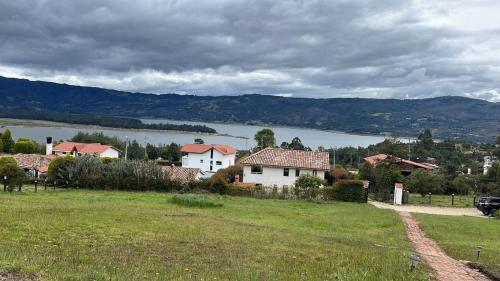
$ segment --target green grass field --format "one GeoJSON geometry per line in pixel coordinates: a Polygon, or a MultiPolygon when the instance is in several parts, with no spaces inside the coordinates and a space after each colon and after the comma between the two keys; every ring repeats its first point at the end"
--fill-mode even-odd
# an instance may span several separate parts
{"type": "Polygon", "coordinates": [[[172,200],[172,194],[68,190],[27,192],[0,193],[0,271],[14,270],[23,274],[35,274],[41,280],[428,280],[426,269],[421,267],[411,274],[408,269],[408,257],[412,252],[399,216],[391,211],[378,209],[366,204],[333,203],[328,204],[294,201],[262,200],[247,198],[209,196],[208,200],[216,205],[205,204],[200,208],[190,200],[172,200]]]}
{"type": "Polygon", "coordinates": [[[480,256],[479,263],[483,265],[491,272],[500,277],[500,219],[494,219],[470,217],[458,217],[415,214],[416,217],[425,233],[432,238],[451,256],[457,259],[476,262],[477,251],[476,247],[480,245],[484,248],[480,256]]]}
{"type": "Polygon", "coordinates": [[[454,201],[452,206],[452,195],[431,195],[430,202],[429,201],[429,196],[423,197],[419,194],[410,194],[408,204],[415,205],[440,206],[438,207],[462,207],[460,208],[469,207],[474,207],[473,202],[474,196],[455,195],[454,201]]]}

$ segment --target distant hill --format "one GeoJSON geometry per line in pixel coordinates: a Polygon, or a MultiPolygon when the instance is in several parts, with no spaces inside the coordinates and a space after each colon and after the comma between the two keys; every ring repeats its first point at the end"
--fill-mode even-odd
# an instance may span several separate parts
{"type": "Polygon", "coordinates": [[[425,128],[431,128],[436,136],[442,138],[461,138],[480,141],[492,141],[500,132],[500,103],[492,103],[487,101],[454,96],[413,100],[344,98],[320,99],[298,98],[290,98],[262,95],[222,96],[200,96],[169,94],[161,95],[134,93],[90,87],[84,87],[53,83],[0,77],[0,108],[25,108],[77,114],[88,114],[116,116],[161,118],[192,121],[229,122],[293,126],[344,131],[352,133],[379,134],[390,132],[396,135],[415,136],[425,128]]]}

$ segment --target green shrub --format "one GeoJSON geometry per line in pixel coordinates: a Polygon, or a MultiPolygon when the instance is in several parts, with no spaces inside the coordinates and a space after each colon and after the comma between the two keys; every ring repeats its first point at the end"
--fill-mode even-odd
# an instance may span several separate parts
{"type": "Polygon", "coordinates": [[[23,170],[18,167],[15,159],[11,157],[0,157],[0,177],[3,181],[4,176],[7,176],[7,181],[6,183],[9,191],[11,191],[17,186],[21,186],[26,176],[23,170]]]}
{"type": "Polygon", "coordinates": [[[347,180],[343,181],[340,181],[336,183],[331,187],[324,188],[323,191],[324,198],[328,200],[332,200],[350,202],[365,202],[364,189],[362,181],[352,180],[347,180]]]}
{"type": "Polygon", "coordinates": [[[14,152],[17,153],[26,154],[30,154],[35,153],[36,147],[35,143],[33,141],[25,139],[20,139],[15,143],[14,148],[14,152]]]}
{"type": "Polygon", "coordinates": [[[208,189],[210,192],[222,194],[226,194],[228,189],[228,185],[226,180],[225,179],[225,178],[220,175],[214,174],[208,181],[208,189]]]}
{"type": "Polygon", "coordinates": [[[243,177],[243,167],[240,165],[234,165],[223,169],[219,169],[215,174],[223,177],[227,183],[233,183],[235,180],[235,176],[238,174],[241,180],[243,177]]]}
{"type": "Polygon", "coordinates": [[[215,200],[207,196],[203,195],[185,194],[187,195],[176,195],[172,197],[169,201],[170,203],[175,204],[181,206],[187,207],[208,208],[212,208],[221,207],[224,205],[223,204],[219,202],[215,202],[215,200]]]}
{"type": "Polygon", "coordinates": [[[428,172],[422,169],[417,170],[413,171],[407,182],[407,186],[410,192],[414,193],[418,193],[424,196],[429,193],[436,194],[442,194],[444,190],[444,178],[439,175],[434,173],[428,172]]]}
{"type": "Polygon", "coordinates": [[[10,130],[6,129],[2,135],[1,136],[2,141],[3,145],[3,152],[10,153],[12,153],[14,150],[14,141],[12,138],[10,130]]]}
{"type": "Polygon", "coordinates": [[[327,183],[325,181],[313,175],[306,174],[300,176],[295,182],[295,186],[294,193],[297,198],[306,199],[315,199],[319,196],[320,192],[319,188],[327,183]]]}
{"type": "Polygon", "coordinates": [[[227,194],[233,196],[239,196],[252,197],[254,194],[255,190],[255,186],[244,186],[232,185],[228,185],[227,194]]]}
{"type": "Polygon", "coordinates": [[[73,158],[71,156],[68,156],[64,157],[58,157],[53,159],[49,165],[48,170],[48,179],[51,181],[60,181],[64,182],[70,180],[70,176],[69,172],[70,166],[73,162],[73,158]]]}

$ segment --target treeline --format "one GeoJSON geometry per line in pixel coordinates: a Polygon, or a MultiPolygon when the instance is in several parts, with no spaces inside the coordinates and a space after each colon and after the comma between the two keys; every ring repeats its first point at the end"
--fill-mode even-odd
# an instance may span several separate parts
{"type": "Polygon", "coordinates": [[[215,129],[203,125],[175,124],[146,124],[141,121],[142,120],[130,118],[98,115],[78,114],[74,114],[48,111],[31,109],[16,108],[18,109],[2,109],[0,112],[0,118],[8,118],[30,120],[40,120],[73,124],[91,125],[114,128],[131,129],[171,130],[207,133],[218,133],[215,129]]]}

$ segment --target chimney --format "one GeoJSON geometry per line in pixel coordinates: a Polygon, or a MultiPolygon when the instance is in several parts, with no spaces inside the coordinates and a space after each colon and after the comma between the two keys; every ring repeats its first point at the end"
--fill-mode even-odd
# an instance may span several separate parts
{"type": "Polygon", "coordinates": [[[46,140],[47,140],[46,145],[46,155],[52,155],[53,151],[52,137],[47,137],[46,140]]]}

